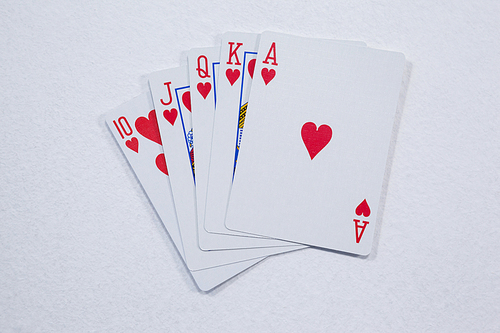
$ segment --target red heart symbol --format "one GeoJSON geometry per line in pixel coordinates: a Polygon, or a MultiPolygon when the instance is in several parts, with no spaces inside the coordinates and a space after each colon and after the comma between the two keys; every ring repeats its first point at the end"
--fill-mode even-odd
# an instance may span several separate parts
{"type": "Polygon", "coordinates": [[[165,110],[163,113],[164,118],[173,126],[176,119],[178,113],[176,109],[174,108],[170,109],[172,110],[165,110]]]}
{"type": "Polygon", "coordinates": [[[253,59],[249,61],[248,66],[248,71],[251,78],[253,79],[254,70],[255,70],[256,59],[253,59]]]}
{"type": "Polygon", "coordinates": [[[272,69],[268,70],[267,68],[263,68],[261,72],[262,77],[266,85],[275,77],[276,73],[274,69],[272,69]]]}
{"type": "Polygon", "coordinates": [[[357,207],[355,210],[356,215],[360,216],[362,215],[366,217],[368,217],[371,213],[370,209],[367,203],[366,199],[364,199],[357,207]]]}
{"type": "Polygon", "coordinates": [[[197,89],[205,100],[211,90],[211,86],[210,82],[207,82],[203,84],[201,82],[197,84],[197,89]]]}
{"type": "Polygon", "coordinates": [[[236,81],[239,77],[240,75],[240,71],[237,69],[233,70],[231,69],[227,69],[226,72],[226,76],[231,85],[232,86],[236,81]]]}
{"type": "Polygon", "coordinates": [[[166,161],[164,154],[162,153],[157,156],[155,160],[156,165],[159,170],[168,176],[168,172],[167,168],[166,161]]]}
{"type": "Polygon", "coordinates": [[[162,144],[158,126],[155,110],[149,112],[148,118],[142,117],[137,118],[135,122],[135,126],[138,132],[143,136],[148,139],[161,145],[162,144]]]}
{"type": "Polygon", "coordinates": [[[311,160],[328,144],[332,137],[332,129],[327,125],[322,125],[316,130],[316,125],[312,122],[307,122],[302,126],[301,133],[302,139],[310,156],[311,160]]]}
{"type": "Polygon", "coordinates": [[[138,153],[138,149],[139,145],[138,139],[136,137],[132,137],[131,139],[126,141],[126,146],[130,149],[138,153]]]}
{"type": "Polygon", "coordinates": [[[190,91],[185,91],[187,92],[183,93],[182,98],[183,103],[187,109],[191,112],[191,104],[190,95],[190,91]]]}

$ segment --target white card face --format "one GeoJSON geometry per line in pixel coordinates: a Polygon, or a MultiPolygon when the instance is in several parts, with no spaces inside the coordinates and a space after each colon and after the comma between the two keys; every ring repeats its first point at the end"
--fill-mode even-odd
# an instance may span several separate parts
{"type": "MultiPolygon", "coordinates": [[[[167,230],[179,253],[184,258],[182,243],[176,217],[174,204],[172,198],[167,168],[165,162],[152,101],[149,94],[143,94],[109,112],[106,116],[107,125],[135,173],[148,197],[167,230]]],[[[193,279],[201,290],[207,291],[213,288],[257,263],[260,259],[253,260],[192,272],[193,279]]]]}
{"type": "Polygon", "coordinates": [[[230,191],[232,184],[233,173],[239,147],[239,139],[243,124],[247,101],[252,79],[259,38],[258,34],[228,32],[223,35],[220,56],[220,73],[218,87],[219,96],[217,102],[213,128],[214,134],[212,144],[204,226],[208,232],[235,235],[244,235],[246,234],[228,230],[223,223],[226,211],[230,191]]]}
{"type": "Polygon", "coordinates": [[[264,257],[270,255],[295,250],[302,247],[295,246],[224,251],[213,251],[209,252],[201,250],[198,245],[195,188],[193,164],[193,148],[191,118],[191,104],[188,80],[188,67],[179,67],[150,74],[148,78],[155,108],[161,137],[167,162],[170,181],[173,196],[184,250],[186,264],[190,270],[197,270],[264,257]]]}
{"type": "Polygon", "coordinates": [[[203,250],[215,250],[238,249],[261,247],[281,246],[285,245],[282,241],[263,239],[257,242],[254,237],[236,237],[227,235],[208,233],[204,227],[204,218],[209,168],[213,123],[217,91],[217,70],[220,64],[219,59],[220,48],[199,48],[188,51],[188,62],[190,83],[194,87],[191,96],[191,101],[194,145],[197,147],[194,155],[196,174],[196,192],[199,246],[203,250]]]}
{"type": "Polygon", "coordinates": [[[228,228],[366,256],[371,249],[389,147],[405,61],[404,54],[267,32],[262,34],[240,153],[225,223],[228,228]]]}

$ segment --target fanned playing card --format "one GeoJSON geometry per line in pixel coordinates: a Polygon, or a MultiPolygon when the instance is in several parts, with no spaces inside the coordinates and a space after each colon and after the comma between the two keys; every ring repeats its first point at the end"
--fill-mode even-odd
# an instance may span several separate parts
{"type": "Polygon", "coordinates": [[[267,31],[261,37],[245,124],[245,134],[242,139],[234,180],[225,223],[229,229],[336,250],[365,255],[371,250],[389,147],[405,61],[404,54],[343,44],[331,41],[291,36],[267,31]]]}
{"type": "MultiPolygon", "coordinates": [[[[241,233],[229,230],[224,226],[224,219],[227,207],[227,203],[232,183],[233,173],[239,147],[239,137],[241,136],[244,124],[249,92],[251,84],[257,51],[259,38],[258,34],[227,32],[222,37],[221,46],[218,91],[219,95],[217,101],[213,127],[213,135],[211,147],[210,167],[207,190],[204,227],[208,231],[214,233],[250,236],[241,233]]],[[[258,247],[258,240],[253,240],[258,247]]]]}
{"type": "MultiPolygon", "coordinates": [[[[164,225],[180,255],[184,260],[184,253],[171,193],[167,167],[164,156],[152,101],[150,95],[145,93],[118,107],[106,115],[106,122],[115,139],[136,175],[148,197],[164,225]]],[[[198,287],[206,292],[257,263],[263,259],[256,259],[193,272],[191,274],[198,287]]]]}
{"type": "Polygon", "coordinates": [[[148,77],[156,113],[156,117],[165,154],[173,197],[176,209],[178,223],[183,244],[186,263],[189,269],[194,271],[207,268],[264,257],[270,255],[295,250],[303,247],[298,245],[268,248],[260,248],[241,250],[219,251],[202,251],[198,245],[195,186],[195,177],[194,154],[196,150],[192,139],[190,87],[188,83],[188,67],[180,67],[152,73],[148,77]]]}
{"type": "MultiPolygon", "coordinates": [[[[215,47],[211,48],[199,48],[191,49],[188,53],[188,63],[190,84],[193,88],[193,92],[191,96],[193,131],[194,143],[197,149],[194,156],[196,172],[196,184],[197,214],[200,234],[202,232],[203,226],[208,178],[214,113],[215,112],[218,68],[220,64],[219,57],[220,47],[215,47]]],[[[203,249],[202,242],[202,236],[200,235],[200,245],[203,249]]]]}

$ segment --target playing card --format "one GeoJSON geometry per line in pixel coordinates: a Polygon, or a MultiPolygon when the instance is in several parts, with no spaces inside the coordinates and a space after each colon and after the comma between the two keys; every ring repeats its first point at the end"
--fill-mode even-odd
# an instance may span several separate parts
{"type": "Polygon", "coordinates": [[[217,77],[219,64],[219,56],[220,48],[200,48],[190,50],[188,54],[189,76],[193,89],[191,96],[191,111],[193,126],[193,139],[196,150],[194,154],[195,168],[197,213],[198,225],[198,237],[200,249],[206,250],[242,249],[256,247],[279,246],[287,245],[281,241],[262,239],[255,241],[253,237],[238,237],[228,236],[224,237],[220,234],[209,233],[204,228],[204,217],[209,168],[213,123],[217,90],[217,77]]]}
{"type": "Polygon", "coordinates": [[[193,88],[193,93],[191,97],[192,111],[193,133],[194,142],[197,148],[195,156],[196,176],[196,194],[199,244],[202,249],[207,250],[211,248],[206,248],[205,244],[206,232],[203,226],[208,178],[209,167],[214,114],[216,102],[217,80],[218,68],[220,64],[219,59],[220,46],[212,48],[199,48],[191,49],[188,53],[189,81],[193,88]]]}
{"type": "MultiPolygon", "coordinates": [[[[139,96],[113,110],[106,115],[106,121],[109,128],[137,177],[163,223],[180,255],[184,259],[184,254],[171,193],[167,167],[165,161],[150,94],[148,93],[139,96]]],[[[192,272],[193,279],[201,290],[207,291],[255,264],[262,259],[255,259],[233,264],[192,272]]]]}
{"type": "Polygon", "coordinates": [[[313,39],[268,32],[262,34],[241,147],[225,223],[228,228],[320,247],[364,255],[370,252],[372,244],[389,146],[405,60],[403,54],[313,39]]]}
{"type": "MultiPolygon", "coordinates": [[[[234,174],[234,170],[237,164],[241,141],[243,134],[249,94],[254,75],[259,39],[259,35],[253,34],[229,32],[223,35],[221,47],[221,59],[219,85],[218,89],[220,96],[217,103],[213,127],[214,131],[211,150],[209,179],[206,203],[205,228],[208,232],[236,235],[244,235],[246,234],[229,230],[224,224],[225,217],[234,174]]],[[[270,61],[277,56],[275,48],[269,48],[258,52],[264,52],[270,61]]],[[[336,42],[365,46],[364,42],[350,41],[338,41],[336,42]]],[[[331,43],[331,40],[323,40],[331,43]]],[[[303,66],[308,67],[304,62],[303,66]]]]}
{"type": "Polygon", "coordinates": [[[196,270],[263,257],[273,254],[285,252],[302,248],[301,246],[294,246],[224,251],[213,251],[209,252],[201,250],[198,243],[195,192],[195,179],[194,158],[193,154],[196,150],[193,144],[192,136],[190,88],[188,84],[188,67],[179,67],[150,74],[148,77],[161,137],[168,167],[172,192],[176,209],[178,223],[183,244],[186,263],[190,270],[196,270]]]}
{"type": "Polygon", "coordinates": [[[212,141],[210,161],[210,168],[208,182],[204,226],[207,231],[215,233],[250,236],[241,233],[228,230],[223,223],[226,211],[229,193],[230,191],[235,163],[239,149],[239,139],[243,128],[246,112],[248,95],[253,73],[259,38],[258,34],[227,32],[222,37],[220,56],[220,74],[218,88],[219,96],[217,102],[213,128],[214,135],[212,141]]]}

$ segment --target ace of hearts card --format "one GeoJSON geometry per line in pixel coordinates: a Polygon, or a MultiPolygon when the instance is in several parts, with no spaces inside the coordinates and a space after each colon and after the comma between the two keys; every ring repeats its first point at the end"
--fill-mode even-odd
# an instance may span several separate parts
{"type": "Polygon", "coordinates": [[[269,32],[265,32],[261,36],[243,135],[225,222],[228,229],[366,256],[371,250],[389,147],[405,61],[404,54],[326,41],[269,32]]]}

